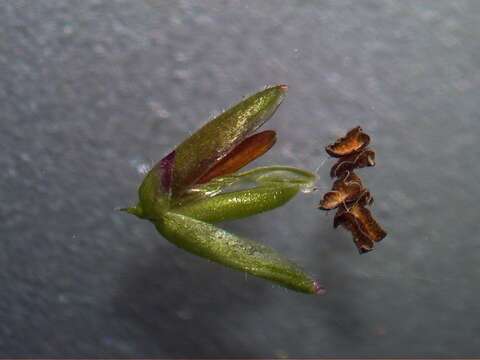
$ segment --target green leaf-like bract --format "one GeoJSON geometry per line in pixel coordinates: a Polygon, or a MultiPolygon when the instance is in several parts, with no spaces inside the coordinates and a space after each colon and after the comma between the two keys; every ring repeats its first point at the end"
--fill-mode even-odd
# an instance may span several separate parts
{"type": "Polygon", "coordinates": [[[217,195],[213,197],[209,197],[193,202],[189,202],[187,205],[172,209],[172,211],[192,217],[196,219],[212,223],[243,218],[267,211],[283,205],[298,193],[299,187],[294,185],[286,186],[277,186],[276,185],[259,187],[253,189],[238,191],[217,195]]]}
{"type": "Polygon", "coordinates": [[[306,293],[316,293],[316,282],[299,267],[270,248],[259,243],[243,239],[213,225],[183,215],[170,212],[165,212],[160,220],[155,223],[157,229],[163,236],[176,245],[195,254],[241,271],[276,282],[286,287],[306,293]]]}
{"type": "Polygon", "coordinates": [[[269,166],[256,168],[246,172],[217,179],[211,183],[195,189],[191,200],[186,199],[186,204],[171,208],[172,211],[204,221],[213,223],[228,220],[243,218],[267,211],[283,205],[296,195],[299,191],[313,187],[315,179],[314,174],[298,168],[282,166],[269,166]],[[236,191],[230,191],[234,187],[238,187],[251,185],[249,189],[236,191]],[[218,195],[210,196],[218,191],[225,192],[218,195]]]}
{"type": "Polygon", "coordinates": [[[299,192],[313,187],[315,175],[307,171],[293,167],[277,166],[262,167],[241,173],[214,178],[205,184],[195,185],[197,180],[252,132],[269,119],[283,99],[287,86],[277,85],[266,89],[249,97],[206,124],[155,165],[145,178],[139,189],[139,204],[124,210],[139,217],[152,221],[160,233],[172,243],[195,254],[238,270],[273,281],[283,286],[306,293],[319,292],[318,284],[298,266],[266,246],[256,242],[238,237],[211,224],[217,222],[242,218],[270,210],[283,205],[299,192]]]}
{"type": "Polygon", "coordinates": [[[233,148],[271,117],[284,98],[286,87],[282,85],[269,87],[247,98],[207,123],[175,148],[176,160],[173,177],[174,181],[172,190],[175,197],[180,195],[233,148]]]}

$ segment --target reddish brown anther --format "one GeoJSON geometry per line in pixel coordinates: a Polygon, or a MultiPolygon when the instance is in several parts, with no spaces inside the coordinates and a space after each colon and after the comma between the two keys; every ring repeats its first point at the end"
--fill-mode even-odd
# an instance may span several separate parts
{"type": "Polygon", "coordinates": [[[363,187],[361,180],[352,170],[375,165],[375,153],[372,149],[366,148],[370,141],[369,136],[363,132],[359,126],[347,132],[346,136],[339,139],[334,143],[326,147],[327,153],[333,157],[339,158],[331,169],[330,174],[332,178],[339,177],[334,183],[331,191],[326,192],[318,207],[327,211],[338,207],[334,220],[334,227],[341,225],[352,233],[354,242],[361,254],[372,250],[376,242],[381,241],[387,234],[375,220],[370,211],[366,207],[373,203],[373,199],[369,191],[363,187]]]}
{"type": "Polygon", "coordinates": [[[366,148],[359,152],[348,155],[339,159],[332,167],[330,173],[330,177],[342,177],[346,173],[351,171],[355,169],[373,166],[375,166],[375,153],[372,149],[366,148]]]}
{"type": "Polygon", "coordinates": [[[378,242],[382,240],[386,235],[386,233],[377,222],[373,217],[369,209],[359,205],[355,205],[349,210],[355,217],[360,224],[362,231],[364,231],[371,240],[378,242]]]}
{"type": "Polygon", "coordinates": [[[206,183],[212,179],[221,176],[231,174],[253,161],[268,151],[276,142],[276,132],[271,130],[267,130],[248,137],[238,145],[227,155],[197,181],[197,184],[201,184],[206,183]]]}
{"type": "Polygon", "coordinates": [[[337,212],[334,219],[334,226],[335,228],[341,225],[351,232],[355,243],[360,252],[363,253],[372,250],[375,242],[381,241],[386,235],[386,233],[380,226],[373,217],[370,211],[366,207],[356,204],[349,209],[342,207],[337,212]]]}
{"type": "Polygon", "coordinates": [[[344,178],[336,180],[333,185],[332,190],[326,193],[321,201],[320,200],[319,208],[325,210],[331,210],[336,208],[341,205],[356,201],[365,192],[369,192],[365,189],[364,189],[360,178],[355,174],[355,173],[351,172],[346,174],[344,178]]]}
{"type": "Polygon", "coordinates": [[[363,207],[372,205],[374,201],[373,197],[370,192],[366,189],[364,189],[364,190],[355,201],[355,204],[358,204],[359,206],[363,206],[363,207]]]}
{"type": "Polygon", "coordinates": [[[342,207],[337,212],[334,219],[334,226],[335,228],[341,225],[352,234],[354,243],[360,253],[364,253],[372,250],[374,246],[374,241],[368,237],[366,233],[363,232],[359,223],[355,217],[352,213],[348,212],[342,207]]]}
{"type": "Polygon", "coordinates": [[[339,139],[334,143],[327,146],[325,149],[328,154],[333,157],[341,157],[349,155],[358,152],[364,148],[368,145],[370,141],[370,137],[366,134],[365,134],[360,126],[359,126],[349,131],[345,136],[339,139]]]}

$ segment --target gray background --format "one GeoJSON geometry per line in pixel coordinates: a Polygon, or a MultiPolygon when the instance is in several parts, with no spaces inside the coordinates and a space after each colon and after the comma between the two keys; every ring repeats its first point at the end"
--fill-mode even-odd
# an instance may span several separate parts
{"type": "Polygon", "coordinates": [[[0,356],[463,356],[480,355],[480,255],[478,138],[480,134],[480,1],[37,1],[0,1],[0,356]],[[358,256],[348,232],[332,229],[333,216],[315,210],[321,193],[298,197],[283,208],[253,218],[224,224],[231,231],[265,242],[299,262],[329,289],[324,298],[299,294],[192,256],[166,242],[149,223],[115,211],[115,207],[134,203],[142,170],[165,154],[212,115],[267,85],[286,82],[290,87],[286,101],[265,128],[276,128],[280,140],[271,152],[255,164],[282,163],[320,169],[319,189],[328,190],[330,182],[324,146],[353,126],[361,124],[371,136],[377,155],[377,167],[360,171],[362,177],[375,196],[374,213],[390,235],[370,254],[358,256]]]}

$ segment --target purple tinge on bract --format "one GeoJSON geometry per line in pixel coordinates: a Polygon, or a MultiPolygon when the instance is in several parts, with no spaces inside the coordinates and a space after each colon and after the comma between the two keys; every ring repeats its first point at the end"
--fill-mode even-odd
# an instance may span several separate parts
{"type": "Polygon", "coordinates": [[[173,178],[173,170],[175,162],[175,151],[172,151],[155,165],[154,169],[157,175],[160,180],[161,191],[170,195],[172,186],[173,178]]]}
{"type": "Polygon", "coordinates": [[[317,281],[315,281],[314,284],[314,288],[315,294],[320,295],[325,295],[327,291],[326,288],[317,281]]]}

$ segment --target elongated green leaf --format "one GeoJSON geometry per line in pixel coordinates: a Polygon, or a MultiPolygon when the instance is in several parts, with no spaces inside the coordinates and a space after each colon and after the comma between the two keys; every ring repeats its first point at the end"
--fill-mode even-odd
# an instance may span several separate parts
{"type": "Polygon", "coordinates": [[[176,245],[195,254],[238,270],[276,282],[285,287],[298,291],[308,293],[323,293],[323,288],[299,267],[270,248],[259,243],[241,238],[210,224],[183,215],[170,212],[165,212],[160,220],[155,223],[157,229],[163,236],[176,245]]]}
{"type": "Polygon", "coordinates": [[[239,143],[271,117],[283,99],[287,88],[284,84],[267,88],[247,98],[210,121],[183,142],[175,149],[176,155],[176,161],[173,178],[173,197],[180,195],[197,180],[239,143]]]}

